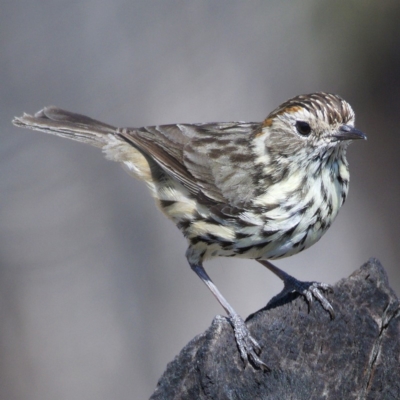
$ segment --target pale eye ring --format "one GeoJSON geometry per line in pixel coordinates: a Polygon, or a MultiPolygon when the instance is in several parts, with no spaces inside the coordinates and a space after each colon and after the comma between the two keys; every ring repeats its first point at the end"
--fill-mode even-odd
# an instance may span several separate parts
{"type": "Polygon", "coordinates": [[[303,121],[296,121],[296,123],[295,125],[298,133],[303,136],[309,136],[311,132],[311,128],[310,126],[307,122],[303,121]]]}

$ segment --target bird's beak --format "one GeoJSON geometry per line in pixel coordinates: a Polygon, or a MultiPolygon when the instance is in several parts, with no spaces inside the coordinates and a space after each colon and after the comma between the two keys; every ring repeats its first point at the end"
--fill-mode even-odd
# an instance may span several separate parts
{"type": "Polygon", "coordinates": [[[349,125],[342,125],[339,129],[338,133],[337,133],[332,136],[335,137],[338,141],[347,140],[351,140],[362,139],[366,140],[368,138],[367,137],[364,133],[357,129],[349,125]]]}

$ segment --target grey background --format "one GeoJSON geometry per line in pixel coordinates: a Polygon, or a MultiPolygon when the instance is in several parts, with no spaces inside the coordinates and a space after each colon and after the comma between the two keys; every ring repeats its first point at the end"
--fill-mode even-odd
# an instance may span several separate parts
{"type": "MultiPolygon", "coordinates": [[[[52,104],[120,126],[140,126],[148,124],[241,120],[260,121],[278,104],[297,94],[323,90],[338,93],[351,103],[357,113],[357,127],[368,134],[368,142],[354,143],[348,152],[351,169],[350,196],[334,225],[318,244],[300,255],[276,263],[298,278],[334,282],[350,273],[373,255],[379,258],[387,269],[392,287],[400,294],[399,254],[399,146],[400,68],[399,1],[366,2],[351,0],[332,2],[308,1],[169,1],[151,0],[80,1],[18,0],[2,4],[0,14],[0,197],[0,399],[136,399],[149,397],[166,365],[193,336],[203,331],[222,309],[187,265],[184,256],[186,245],[178,230],[157,211],[145,186],[131,178],[116,164],[106,161],[96,148],[12,127],[11,117],[52,104]]],[[[218,259],[205,266],[226,297],[244,317],[260,308],[283,287],[277,278],[253,261],[218,259]]]]}

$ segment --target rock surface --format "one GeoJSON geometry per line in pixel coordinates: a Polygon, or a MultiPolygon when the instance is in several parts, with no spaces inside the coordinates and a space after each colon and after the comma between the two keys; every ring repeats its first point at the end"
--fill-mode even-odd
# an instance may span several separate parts
{"type": "Polygon", "coordinates": [[[261,358],[271,368],[270,372],[254,369],[250,364],[245,368],[238,351],[231,326],[225,317],[217,316],[208,330],[192,340],[168,366],[151,398],[152,400],[171,399],[366,399],[400,399],[400,302],[388,284],[387,275],[377,259],[371,260],[347,278],[340,281],[334,286],[334,294],[326,294],[335,311],[337,317],[331,321],[328,313],[324,311],[318,302],[314,302],[309,313],[307,304],[303,297],[291,294],[278,304],[271,305],[250,316],[247,321],[251,333],[262,347],[261,358]]]}

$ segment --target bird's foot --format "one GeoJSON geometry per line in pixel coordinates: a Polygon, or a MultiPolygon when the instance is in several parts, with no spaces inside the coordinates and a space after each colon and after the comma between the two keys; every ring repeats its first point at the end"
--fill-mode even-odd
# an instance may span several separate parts
{"type": "Polygon", "coordinates": [[[269,305],[281,299],[289,293],[296,292],[303,295],[306,299],[310,310],[314,298],[319,301],[322,306],[330,315],[331,319],[335,319],[335,314],[332,306],[322,293],[322,291],[326,291],[333,292],[333,289],[331,285],[325,283],[315,282],[306,282],[300,281],[293,277],[288,275],[283,279],[284,283],[284,287],[282,291],[271,299],[268,304],[269,305]]]}
{"type": "Polygon", "coordinates": [[[256,367],[270,372],[270,368],[260,359],[258,355],[261,351],[261,347],[257,342],[251,335],[243,319],[239,315],[235,314],[235,315],[230,316],[229,320],[234,330],[236,342],[240,352],[241,357],[246,367],[249,361],[256,367]]]}

